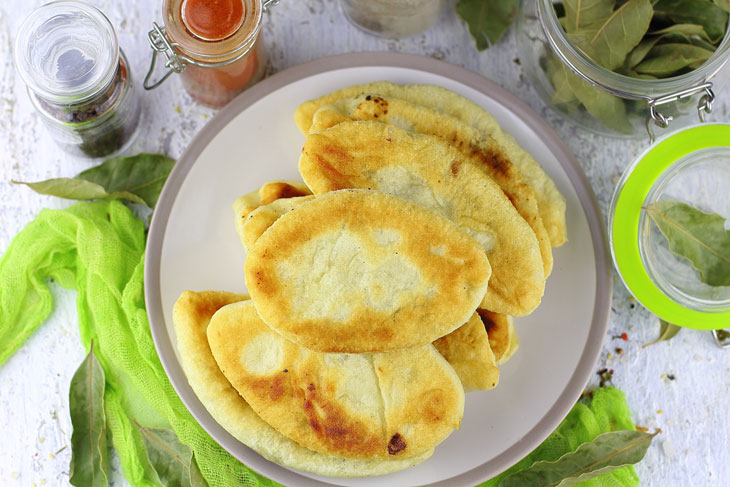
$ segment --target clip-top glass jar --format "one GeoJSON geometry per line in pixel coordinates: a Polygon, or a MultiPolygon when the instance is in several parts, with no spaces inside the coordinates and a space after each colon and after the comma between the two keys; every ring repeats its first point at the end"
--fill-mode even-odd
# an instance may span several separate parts
{"type": "Polygon", "coordinates": [[[15,61],[20,75],[27,85],[31,101],[42,116],[54,139],[67,151],[93,157],[109,156],[123,150],[133,139],[139,125],[140,113],[139,100],[135,97],[128,61],[119,47],[115,31],[106,16],[96,8],[83,2],[73,0],[53,2],[38,8],[25,19],[18,32],[15,48],[15,61]]]}
{"type": "Polygon", "coordinates": [[[341,0],[340,4],[345,17],[355,26],[371,34],[392,38],[412,36],[430,28],[438,19],[443,9],[444,0],[341,0]]]}
{"type": "Polygon", "coordinates": [[[673,324],[692,328],[716,330],[730,326],[730,255],[724,242],[728,237],[723,224],[730,216],[730,124],[699,124],[662,137],[642,154],[627,169],[618,184],[612,200],[609,218],[609,236],[616,269],[629,290],[644,306],[662,319],[673,324]]]}
{"type": "Polygon", "coordinates": [[[262,78],[267,65],[263,43],[259,40],[264,10],[277,4],[279,0],[165,0],[163,4],[164,28],[155,23],[147,36],[153,49],[153,57],[144,84],[145,89],[155,89],[174,72],[180,73],[185,90],[198,102],[214,107],[222,107],[249,86],[262,78]],[[165,54],[167,73],[155,83],[151,81],[158,53],[165,54]]]}
{"type": "Polygon", "coordinates": [[[696,122],[699,110],[700,118],[710,112],[715,95],[727,82],[730,77],[730,36],[726,35],[712,56],[705,62],[687,73],[663,79],[642,79],[626,76],[606,69],[589,57],[573,43],[561,24],[552,0],[523,0],[517,22],[519,55],[523,68],[533,87],[545,103],[558,113],[579,126],[602,135],[640,137],[660,135],[671,125],[675,128],[687,126],[696,122]]]}

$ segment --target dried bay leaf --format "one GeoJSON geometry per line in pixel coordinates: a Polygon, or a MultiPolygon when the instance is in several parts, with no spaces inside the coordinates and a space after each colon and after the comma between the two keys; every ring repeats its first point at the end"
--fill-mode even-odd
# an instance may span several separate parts
{"type": "Polygon", "coordinates": [[[163,186],[174,164],[174,160],[164,155],[143,153],[133,156],[112,158],[99,165],[79,173],[75,178],[56,178],[38,182],[13,182],[17,184],[25,184],[38,193],[70,199],[78,200],[101,199],[120,199],[154,208],[163,186]]]}
{"type": "Polygon", "coordinates": [[[150,463],[155,470],[161,483],[165,487],[209,487],[200,471],[191,448],[181,442],[172,430],[161,428],[147,428],[134,421],[142,436],[150,463]]]}
{"type": "Polygon", "coordinates": [[[69,404],[71,420],[73,427],[71,442],[71,448],[72,452],[69,475],[71,484],[78,487],[108,487],[108,467],[106,425],[106,420],[103,407],[104,399],[105,377],[103,369],[93,352],[93,341],[89,353],[72,377],[69,394],[69,404]]]}
{"type": "Polygon", "coordinates": [[[513,473],[502,480],[499,487],[568,487],[588,480],[602,474],[610,472],[619,468],[637,463],[642,460],[653,438],[657,433],[650,434],[638,431],[614,431],[599,435],[592,441],[581,445],[573,452],[567,453],[554,462],[541,461],[536,462],[529,468],[513,473]]]}
{"type": "Polygon", "coordinates": [[[730,13],[730,0],[713,0],[713,3],[726,12],[730,13]]]}
{"type": "Polygon", "coordinates": [[[660,330],[659,337],[655,340],[642,346],[643,349],[647,347],[663,341],[667,341],[677,335],[681,329],[681,327],[660,319],[660,330]]]}
{"type": "Polygon", "coordinates": [[[635,66],[636,72],[661,77],[667,77],[679,72],[697,63],[701,64],[712,56],[713,52],[703,48],[686,44],[660,44],[653,47],[645,60],[635,66]]]}
{"type": "Polygon", "coordinates": [[[670,26],[650,33],[651,35],[674,34],[681,34],[687,36],[699,36],[709,41],[710,39],[703,26],[698,24],[675,24],[670,26]]]}
{"type": "Polygon", "coordinates": [[[566,18],[566,32],[571,33],[582,28],[597,24],[602,24],[613,14],[613,0],[565,0],[563,5],[565,10],[566,18]]]}
{"type": "Polygon", "coordinates": [[[651,38],[644,38],[628,55],[625,62],[624,67],[629,70],[637,65],[642,61],[661,38],[659,37],[655,37],[651,38]]]}
{"type": "Polygon", "coordinates": [[[719,6],[709,0],[659,0],[654,7],[655,13],[655,17],[659,19],[667,19],[678,24],[701,24],[713,43],[719,41],[724,35],[726,30],[728,19],[728,13],[719,6]]]}
{"type": "Polygon", "coordinates": [[[575,30],[567,35],[573,42],[590,57],[604,68],[611,70],[615,70],[623,65],[627,56],[641,41],[648,31],[652,18],[653,12],[651,0],[630,0],[612,13],[610,17],[600,24],[575,30]]]}
{"type": "Polygon", "coordinates": [[[568,86],[572,92],[588,112],[607,126],[622,133],[632,133],[632,127],[627,117],[625,104],[622,100],[592,86],[570,71],[566,66],[561,63],[560,69],[555,72],[553,83],[557,90],[562,90],[564,85],[568,86]]]}
{"type": "Polygon", "coordinates": [[[457,0],[456,9],[459,16],[467,23],[469,31],[474,39],[478,50],[485,50],[491,45],[496,44],[504,35],[513,21],[517,11],[517,0],[457,0]]]}
{"type": "Polygon", "coordinates": [[[688,259],[693,267],[698,271],[701,281],[711,286],[730,286],[730,232],[724,229],[725,220],[722,216],[712,213],[706,213],[682,202],[666,200],[650,204],[645,210],[667,240],[670,251],[679,256],[688,259]]]}

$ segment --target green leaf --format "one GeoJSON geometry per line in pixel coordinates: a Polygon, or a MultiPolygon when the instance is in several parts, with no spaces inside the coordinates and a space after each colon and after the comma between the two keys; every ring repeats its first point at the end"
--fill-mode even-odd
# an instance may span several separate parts
{"type": "Polygon", "coordinates": [[[627,117],[625,104],[622,100],[592,86],[570,71],[566,66],[561,63],[560,69],[556,70],[551,81],[558,92],[564,90],[564,85],[568,87],[589,113],[607,126],[622,133],[632,133],[633,129],[627,117]]]}
{"type": "Polygon", "coordinates": [[[725,34],[729,14],[716,4],[708,0],[660,0],[654,7],[656,19],[670,20],[675,23],[680,24],[695,24],[702,25],[712,41],[716,42],[722,38],[725,34]]]}
{"type": "Polygon", "coordinates": [[[637,463],[644,457],[653,437],[658,433],[650,434],[638,431],[615,431],[599,435],[592,441],[581,445],[573,452],[567,453],[554,462],[540,461],[534,463],[531,467],[508,476],[500,483],[500,487],[566,487],[571,486],[625,466],[637,463]]]}
{"type": "Polygon", "coordinates": [[[726,12],[730,13],[730,0],[713,0],[713,3],[726,12]]]}
{"type": "Polygon", "coordinates": [[[134,194],[127,192],[108,193],[103,186],[89,181],[72,178],[55,178],[39,182],[26,182],[12,181],[13,183],[26,185],[38,193],[47,195],[76,200],[107,199],[122,199],[141,204],[146,202],[134,194]]]}
{"type": "Polygon", "coordinates": [[[483,50],[498,42],[506,32],[514,19],[517,9],[517,0],[457,0],[456,10],[459,15],[467,24],[470,32],[475,41],[478,50],[483,50]]]}
{"type": "Polygon", "coordinates": [[[699,272],[701,281],[711,286],[730,286],[730,232],[724,229],[725,218],[713,213],[707,213],[679,201],[660,201],[649,205],[645,209],[652,220],[666,238],[670,249],[675,255],[688,259],[694,268],[699,272]]]}
{"type": "Polygon", "coordinates": [[[650,33],[651,35],[674,34],[681,34],[687,36],[699,36],[709,41],[710,39],[702,25],[694,24],[675,24],[668,27],[650,33]]]}
{"type": "Polygon", "coordinates": [[[75,373],[70,384],[69,401],[71,421],[73,428],[71,443],[70,484],[79,487],[100,487],[108,485],[108,471],[106,421],[103,406],[104,398],[105,378],[103,369],[93,352],[93,341],[89,353],[75,373]]]}
{"type": "Polygon", "coordinates": [[[613,0],[565,0],[564,5],[566,16],[566,32],[571,33],[582,28],[597,24],[602,24],[613,14],[613,0]]]}
{"type": "Polygon", "coordinates": [[[630,0],[613,12],[609,18],[599,25],[582,28],[568,34],[570,39],[591,58],[606,69],[613,70],[623,65],[628,54],[637,46],[648,31],[653,12],[650,0],[630,0]]]}
{"type": "Polygon", "coordinates": [[[207,483],[201,474],[191,448],[181,442],[172,430],[161,428],[146,428],[134,421],[142,435],[149,460],[164,487],[208,487],[207,483]]]}
{"type": "Polygon", "coordinates": [[[642,40],[639,45],[632,50],[627,57],[625,62],[624,67],[629,69],[633,68],[643,60],[660,39],[660,37],[651,38],[647,37],[642,40]]]}
{"type": "Polygon", "coordinates": [[[702,63],[711,57],[713,52],[700,47],[684,44],[660,44],[652,48],[646,59],[639,64],[635,66],[635,70],[640,73],[653,75],[659,77],[667,77],[697,63],[702,63]]]}
{"type": "Polygon", "coordinates": [[[97,166],[84,171],[79,174],[74,178],[56,178],[38,182],[13,182],[17,184],[25,184],[38,193],[70,199],[78,200],[101,199],[120,199],[154,208],[162,188],[174,164],[174,160],[164,155],[143,153],[138,155],[132,156],[112,158],[97,166]]]}
{"type": "Polygon", "coordinates": [[[663,341],[667,341],[674,337],[682,328],[678,326],[665,321],[660,319],[660,332],[659,337],[655,340],[649,343],[645,344],[642,348],[646,348],[647,347],[663,341]]]}

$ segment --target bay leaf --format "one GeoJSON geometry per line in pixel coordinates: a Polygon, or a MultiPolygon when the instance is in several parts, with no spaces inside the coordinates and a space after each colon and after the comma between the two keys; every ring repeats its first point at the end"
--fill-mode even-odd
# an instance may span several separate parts
{"type": "Polygon", "coordinates": [[[456,7],[457,14],[467,23],[469,31],[474,39],[478,50],[485,50],[491,45],[496,44],[504,35],[510,26],[517,12],[517,0],[457,0],[456,7]]]}
{"type": "Polygon", "coordinates": [[[662,35],[661,41],[665,43],[686,44],[703,48],[714,52],[716,49],[715,45],[699,36],[690,36],[678,33],[671,33],[662,35]]]}
{"type": "Polygon", "coordinates": [[[191,448],[181,442],[172,430],[163,428],[149,428],[142,426],[135,421],[135,424],[141,433],[150,463],[155,470],[163,487],[209,487],[200,471],[191,448]]]}
{"type": "Polygon", "coordinates": [[[102,185],[110,194],[128,192],[136,195],[143,200],[148,207],[154,208],[160,193],[168,176],[174,165],[175,161],[165,155],[148,153],[142,153],[132,156],[123,156],[110,159],[99,165],[82,172],[76,177],[102,185]]]}
{"type": "Polygon", "coordinates": [[[38,193],[70,199],[78,200],[101,199],[120,199],[154,208],[166,180],[176,161],[166,156],[158,154],[143,153],[137,155],[112,158],[99,165],[81,172],[74,178],[55,178],[38,182],[23,182],[13,181],[13,183],[26,185],[38,193]]]}
{"type": "Polygon", "coordinates": [[[687,36],[698,36],[709,41],[710,39],[703,26],[698,24],[675,24],[670,26],[650,33],[652,35],[675,34],[681,34],[687,36]]]}
{"type": "Polygon", "coordinates": [[[637,463],[642,460],[653,438],[657,433],[650,434],[638,431],[614,431],[599,435],[592,441],[581,445],[573,452],[567,453],[554,462],[540,461],[536,462],[528,468],[514,473],[504,478],[499,487],[566,487],[578,484],[600,475],[628,465],[637,463]]]}
{"type": "Polygon", "coordinates": [[[69,399],[70,416],[73,429],[71,440],[71,448],[72,452],[69,475],[71,484],[78,487],[108,487],[108,467],[106,421],[103,407],[104,399],[105,377],[103,369],[93,352],[93,341],[90,351],[73,376],[70,384],[69,399]]]}
{"type": "Polygon", "coordinates": [[[566,66],[561,63],[560,69],[556,71],[553,81],[556,90],[564,89],[561,85],[567,85],[589,114],[596,118],[608,127],[622,133],[633,133],[631,124],[627,117],[625,104],[622,100],[598,89],[589,84],[570,71],[566,66]]]}
{"type": "Polygon", "coordinates": [[[720,215],[713,213],[706,213],[683,202],[667,200],[653,203],[645,208],[649,216],[666,238],[671,252],[678,256],[688,259],[691,264],[699,273],[700,280],[711,286],[730,286],[730,231],[724,230],[725,219],[720,215]]]}
{"type": "Polygon", "coordinates": [[[613,70],[623,65],[627,56],[641,41],[648,31],[652,17],[653,10],[650,0],[630,0],[614,11],[602,24],[578,29],[567,35],[577,47],[601,66],[609,70],[613,70]]]}
{"type": "Polygon", "coordinates": [[[713,0],[713,3],[726,12],[730,13],[730,0],[713,0]]]}
{"type": "Polygon", "coordinates": [[[129,201],[135,203],[146,204],[144,200],[136,195],[125,191],[110,193],[102,186],[94,182],[73,178],[55,178],[38,182],[31,182],[11,181],[16,184],[23,184],[29,187],[38,193],[67,199],[78,200],[107,199],[120,199],[129,201]]]}
{"type": "Polygon", "coordinates": [[[660,330],[659,337],[655,340],[642,346],[642,348],[645,348],[663,341],[667,341],[677,335],[681,329],[681,327],[660,319],[660,330]]]}
{"type": "Polygon", "coordinates": [[[703,26],[711,41],[716,42],[721,39],[725,35],[728,19],[728,13],[716,4],[708,0],[659,0],[654,7],[655,13],[655,17],[659,19],[667,19],[678,24],[698,24],[703,26]]]}
{"type": "Polygon", "coordinates": [[[649,52],[657,43],[662,37],[646,37],[629,53],[624,64],[624,68],[630,69],[635,67],[637,65],[646,57],[649,52]]]}
{"type": "Polygon", "coordinates": [[[653,47],[644,61],[633,68],[639,73],[648,74],[659,77],[668,77],[677,73],[698,63],[701,64],[712,56],[713,51],[686,44],[671,44],[660,44],[653,47]]]}
{"type": "Polygon", "coordinates": [[[566,16],[566,31],[570,33],[582,28],[597,24],[602,24],[613,14],[613,0],[565,0],[564,5],[566,16]]]}

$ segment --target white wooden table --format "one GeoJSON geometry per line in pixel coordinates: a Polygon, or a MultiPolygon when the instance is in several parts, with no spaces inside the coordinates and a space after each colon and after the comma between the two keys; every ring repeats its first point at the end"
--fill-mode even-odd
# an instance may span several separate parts
{"type": "MultiPolygon", "coordinates": [[[[615,371],[613,383],[626,392],[635,423],[663,431],[637,470],[644,486],[730,486],[730,428],[727,410],[730,399],[730,352],[716,348],[709,333],[685,330],[672,340],[642,350],[641,345],[653,340],[658,332],[658,320],[631,299],[615,275],[613,313],[597,370],[607,366],[615,371]],[[630,336],[628,342],[610,338],[625,332],[630,336]],[[614,350],[619,347],[625,352],[620,355],[614,350]]],[[[534,94],[515,60],[516,50],[513,31],[497,46],[479,53],[450,4],[438,24],[425,34],[399,41],[374,38],[350,26],[340,12],[336,0],[284,0],[265,17],[263,33],[269,56],[269,73],[323,56],[369,50],[413,53],[438,58],[483,74],[515,93],[546,119],[570,146],[589,178],[605,215],[614,186],[625,166],[645,148],[647,142],[610,139],[587,133],[554,116],[534,94]]],[[[68,383],[84,355],[78,337],[74,293],[53,287],[56,305],[49,319],[0,370],[0,486],[68,485],[69,444],[71,429],[68,413],[68,383]]],[[[15,33],[25,14],[45,2],[41,0],[11,0],[0,3],[0,252],[4,252],[14,235],[44,207],[66,207],[68,202],[35,194],[26,188],[10,185],[10,179],[33,181],[60,176],[73,176],[93,163],[62,154],[43,129],[39,115],[33,111],[23,85],[11,62],[15,33]]],[[[195,104],[184,92],[178,79],[173,79],[151,94],[140,91],[146,111],[142,134],[128,152],[161,152],[177,158],[199,129],[209,121],[216,111],[195,104]]],[[[91,0],[113,21],[139,87],[151,57],[146,36],[153,20],[161,20],[160,1],[136,0],[91,0]]],[[[730,87],[721,91],[711,120],[730,122],[730,87]]],[[[114,461],[114,486],[126,485],[114,461]]]]}

